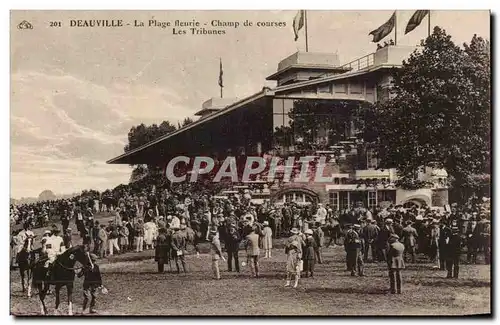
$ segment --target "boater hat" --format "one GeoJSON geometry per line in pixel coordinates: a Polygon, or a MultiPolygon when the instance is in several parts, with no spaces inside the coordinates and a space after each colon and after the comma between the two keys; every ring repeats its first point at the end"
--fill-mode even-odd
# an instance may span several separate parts
{"type": "Polygon", "coordinates": [[[290,232],[292,233],[290,234],[298,234],[299,232],[297,228],[292,228],[290,232]]]}

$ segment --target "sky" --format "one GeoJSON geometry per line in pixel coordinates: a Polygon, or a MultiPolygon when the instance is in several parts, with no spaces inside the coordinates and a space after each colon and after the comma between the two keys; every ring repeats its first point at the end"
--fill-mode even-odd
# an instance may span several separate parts
{"type": "MultiPolygon", "coordinates": [[[[128,165],[108,165],[104,162],[124,152],[128,132],[133,125],[159,123],[166,120],[176,123],[186,117],[192,117],[204,101],[218,95],[219,58],[222,58],[224,73],[224,96],[242,98],[260,91],[263,86],[274,86],[274,82],[266,82],[265,78],[275,72],[279,61],[299,50],[305,50],[303,30],[295,43],[291,22],[297,11],[96,11],[12,11],[11,16],[11,98],[10,117],[11,149],[11,198],[35,197],[46,188],[60,195],[92,188],[100,191],[128,182],[131,170],[128,165]],[[226,35],[173,35],[172,28],[68,28],[70,19],[122,19],[126,22],[155,20],[162,21],[188,21],[195,19],[208,24],[214,19],[226,22],[242,21],[286,22],[286,27],[278,28],[250,27],[226,28],[226,35]],[[24,19],[33,25],[33,30],[21,30],[16,27],[24,19]],[[62,21],[62,27],[48,27],[50,21],[62,21]]],[[[342,64],[373,52],[376,47],[368,33],[388,20],[393,11],[308,11],[308,36],[310,52],[337,53],[342,64]]],[[[474,33],[490,39],[490,17],[488,11],[431,11],[431,24],[443,27],[457,44],[470,41],[474,33]]],[[[409,35],[403,35],[406,24],[413,11],[397,11],[398,45],[416,45],[428,35],[426,21],[409,35]]],[[[395,38],[393,33],[387,39],[395,38]]]]}

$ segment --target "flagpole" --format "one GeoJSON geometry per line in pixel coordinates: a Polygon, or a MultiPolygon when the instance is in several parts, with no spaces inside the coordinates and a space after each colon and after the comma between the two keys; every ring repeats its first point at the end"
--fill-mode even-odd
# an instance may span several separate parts
{"type": "Polygon", "coordinates": [[[395,36],[394,45],[397,45],[397,9],[395,12],[395,19],[394,24],[395,36]]]}
{"type": "Polygon", "coordinates": [[[431,31],[431,10],[429,10],[428,15],[428,37],[430,37],[431,31]]]}
{"type": "Polygon", "coordinates": [[[306,52],[308,52],[308,30],[307,25],[308,27],[307,20],[307,10],[304,10],[304,15],[305,31],[305,40],[306,48],[306,52]]]}

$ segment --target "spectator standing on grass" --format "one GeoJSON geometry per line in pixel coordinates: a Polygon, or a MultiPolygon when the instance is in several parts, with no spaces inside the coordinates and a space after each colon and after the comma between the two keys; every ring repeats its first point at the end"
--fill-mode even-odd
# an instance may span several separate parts
{"type": "Polygon", "coordinates": [[[108,240],[107,233],[105,228],[106,228],[104,224],[103,224],[99,226],[98,234],[97,235],[97,239],[96,243],[97,253],[100,258],[104,258],[106,256],[106,252],[108,240]]]}
{"type": "Polygon", "coordinates": [[[450,235],[449,240],[445,247],[443,254],[445,258],[447,273],[447,278],[458,278],[459,272],[459,267],[461,252],[461,236],[459,232],[459,227],[453,227],[451,237],[450,235]]]}
{"type": "Polygon", "coordinates": [[[416,248],[418,235],[416,229],[412,227],[412,222],[408,220],[407,222],[406,220],[406,226],[403,230],[403,234],[401,240],[403,244],[405,247],[405,260],[407,260],[407,254],[409,254],[411,258],[411,263],[415,263],[416,261],[416,248]]]}
{"type": "Polygon", "coordinates": [[[263,258],[271,258],[272,243],[272,239],[273,233],[268,221],[264,221],[263,226],[264,224],[264,227],[262,231],[263,234],[262,245],[265,252],[265,257],[263,258]]]}
{"type": "Polygon", "coordinates": [[[160,228],[159,230],[159,234],[157,238],[157,244],[155,250],[155,261],[157,262],[158,266],[158,273],[163,273],[164,271],[164,265],[169,263],[169,252],[170,246],[169,239],[166,233],[166,229],[164,228],[160,228]]]}
{"type": "MultiPolygon", "coordinates": [[[[227,233],[225,240],[225,246],[228,256],[227,263],[229,272],[232,272],[232,262],[234,257],[235,270],[239,273],[240,272],[239,257],[238,255],[239,251],[239,245],[241,241],[241,236],[237,228],[236,223],[231,223],[228,228],[227,233]]],[[[201,232],[200,235],[201,237],[201,232]]]]}
{"type": "Polygon", "coordinates": [[[392,234],[389,239],[388,249],[387,254],[387,262],[389,271],[390,285],[390,292],[393,294],[402,294],[402,275],[401,273],[405,266],[403,257],[405,248],[403,244],[399,242],[399,238],[396,234],[392,234]]]}
{"type": "Polygon", "coordinates": [[[291,232],[291,236],[287,240],[285,244],[285,252],[287,255],[286,271],[287,271],[285,287],[289,287],[293,274],[295,277],[295,281],[293,287],[297,288],[300,277],[301,268],[300,266],[302,258],[302,248],[304,243],[301,237],[297,228],[292,228],[290,232],[291,232]]]}
{"type": "Polygon", "coordinates": [[[145,230],[144,229],[143,220],[139,218],[136,223],[134,227],[135,238],[136,244],[136,252],[141,252],[143,251],[145,230]]]}
{"type": "Polygon", "coordinates": [[[89,313],[93,314],[97,312],[94,308],[96,303],[96,291],[100,288],[102,288],[102,279],[99,267],[96,263],[97,261],[97,256],[94,254],[90,254],[90,258],[92,262],[91,268],[83,268],[78,275],[78,277],[84,276],[83,289],[84,297],[82,310],[82,314],[85,313],[90,297],[89,313]]]}
{"type": "Polygon", "coordinates": [[[252,271],[252,276],[258,278],[259,276],[259,256],[260,252],[259,245],[259,235],[256,233],[255,226],[252,226],[250,232],[245,238],[245,246],[247,254],[247,263],[252,271]]]}
{"type": "Polygon", "coordinates": [[[187,272],[185,261],[185,257],[186,239],[183,234],[179,231],[179,228],[173,228],[171,229],[175,232],[172,236],[171,242],[172,252],[173,258],[175,262],[177,270],[177,273],[180,273],[179,263],[179,259],[182,265],[184,273],[188,273],[187,272]]]}
{"type": "Polygon", "coordinates": [[[116,224],[115,226],[110,220],[110,224],[107,229],[108,237],[108,242],[109,256],[112,256],[114,253],[114,249],[119,255],[120,251],[118,244],[118,240],[119,234],[116,224]]]}
{"type": "Polygon", "coordinates": [[[317,260],[318,264],[322,264],[323,262],[322,252],[322,248],[324,245],[324,233],[319,222],[316,222],[313,229],[313,239],[314,237],[316,243],[315,252],[316,262],[317,260]]]}
{"type": "Polygon", "coordinates": [[[304,270],[306,279],[310,275],[312,278],[314,274],[314,268],[316,260],[315,259],[315,248],[318,246],[313,236],[313,230],[309,229],[305,231],[306,238],[305,243],[303,250],[303,256],[302,260],[304,261],[304,270]]]}
{"type": "Polygon", "coordinates": [[[212,267],[214,274],[215,279],[219,280],[221,279],[219,267],[219,260],[221,259],[225,261],[225,259],[223,255],[219,238],[219,234],[217,230],[213,229],[211,229],[209,233],[209,239],[211,243],[210,249],[210,253],[212,257],[212,267]]]}

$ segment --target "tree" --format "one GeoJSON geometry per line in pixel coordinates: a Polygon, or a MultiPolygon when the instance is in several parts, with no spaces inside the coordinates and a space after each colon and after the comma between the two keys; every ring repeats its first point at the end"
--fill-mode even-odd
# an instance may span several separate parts
{"type": "Polygon", "coordinates": [[[159,126],[155,124],[148,126],[144,125],[143,123],[137,126],[131,128],[128,134],[128,144],[124,148],[125,152],[135,149],[164,135],[172,132],[176,130],[176,126],[167,121],[163,121],[159,126]]]}
{"type": "Polygon", "coordinates": [[[182,127],[184,127],[194,122],[194,120],[188,117],[184,118],[184,119],[182,123],[182,127]]]}
{"type": "Polygon", "coordinates": [[[424,166],[446,170],[454,187],[470,188],[474,186],[473,175],[482,173],[489,168],[490,154],[490,70],[489,43],[481,38],[474,35],[470,45],[465,44],[464,50],[455,44],[442,28],[436,27],[433,33],[426,40],[421,42],[422,48],[414,52],[401,68],[393,72],[393,81],[388,100],[377,103],[375,109],[361,112],[365,117],[364,138],[373,144],[380,160],[379,168],[397,168],[402,184],[419,186],[415,182],[415,173],[424,166]]]}
{"type": "Polygon", "coordinates": [[[130,178],[129,183],[134,183],[145,177],[148,173],[148,167],[145,165],[137,165],[132,172],[130,178]]]}

